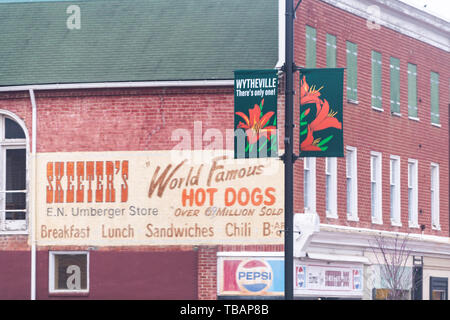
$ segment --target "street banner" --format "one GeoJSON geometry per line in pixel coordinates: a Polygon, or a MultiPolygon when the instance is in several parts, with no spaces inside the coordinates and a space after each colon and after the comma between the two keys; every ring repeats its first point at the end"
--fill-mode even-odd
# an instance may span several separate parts
{"type": "Polygon", "coordinates": [[[344,157],[343,145],[343,68],[326,68],[322,69],[300,69],[300,157],[344,157]]]}
{"type": "Polygon", "coordinates": [[[268,70],[239,70],[235,71],[234,90],[234,155],[235,159],[242,158],[255,158],[278,157],[277,126],[277,105],[278,81],[277,70],[270,69],[268,70]]]}

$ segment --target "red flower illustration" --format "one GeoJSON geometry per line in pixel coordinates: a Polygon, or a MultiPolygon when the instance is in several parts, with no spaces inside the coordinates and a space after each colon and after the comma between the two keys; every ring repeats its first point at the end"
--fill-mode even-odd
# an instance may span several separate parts
{"type": "Polygon", "coordinates": [[[323,130],[327,128],[333,127],[338,129],[342,129],[342,125],[334,116],[338,113],[331,111],[330,113],[330,108],[327,100],[321,101],[317,105],[316,118],[311,122],[309,126],[312,132],[317,131],[323,130]]]}
{"type": "Polygon", "coordinates": [[[314,103],[318,104],[320,100],[319,97],[322,94],[319,92],[321,88],[317,90],[313,87],[310,88],[306,81],[305,75],[301,80],[300,87],[300,95],[301,93],[300,99],[301,105],[309,104],[310,103],[314,103]]]}
{"type": "Polygon", "coordinates": [[[314,140],[313,136],[313,132],[310,128],[310,125],[309,124],[307,130],[308,130],[306,139],[302,142],[300,147],[301,151],[322,151],[320,147],[316,145],[320,142],[321,138],[317,139],[314,140]]]}
{"type": "MultiPolygon", "coordinates": [[[[246,129],[247,137],[249,144],[253,144],[257,142],[261,137],[265,136],[269,141],[274,133],[275,135],[276,127],[274,126],[269,126],[265,127],[267,123],[274,114],[272,111],[265,114],[261,117],[261,108],[256,103],[253,109],[249,109],[249,118],[244,113],[240,112],[236,112],[236,115],[238,115],[244,119],[245,123],[239,122],[237,128],[241,128],[246,129]]],[[[263,106],[264,100],[263,98],[260,106],[263,106]]]]}

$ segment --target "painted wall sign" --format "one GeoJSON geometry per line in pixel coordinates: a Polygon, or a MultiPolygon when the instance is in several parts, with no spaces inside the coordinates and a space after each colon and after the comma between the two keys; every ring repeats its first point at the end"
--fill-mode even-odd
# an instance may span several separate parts
{"type": "Polygon", "coordinates": [[[226,295],[237,296],[241,295],[252,296],[277,296],[284,295],[284,259],[279,257],[275,258],[267,257],[225,257],[218,260],[218,295],[226,295]]]}
{"type": "Polygon", "coordinates": [[[300,90],[300,157],[343,157],[343,69],[339,68],[327,68],[323,69],[301,69],[300,90]]]}
{"type": "Polygon", "coordinates": [[[235,76],[234,85],[234,104],[235,114],[234,118],[235,140],[234,146],[235,152],[235,158],[253,158],[274,157],[278,157],[277,126],[277,115],[278,71],[274,69],[267,70],[238,70],[234,72],[235,76]]]}
{"type": "Polygon", "coordinates": [[[295,294],[310,296],[342,296],[355,295],[359,296],[363,294],[363,282],[362,267],[358,266],[351,266],[330,264],[310,263],[304,263],[297,261],[295,265],[295,284],[294,288],[295,294]]]}
{"type": "Polygon", "coordinates": [[[37,169],[36,200],[37,216],[36,231],[38,243],[45,245],[88,245],[133,245],[254,243],[282,243],[282,235],[276,231],[283,229],[284,212],[282,164],[275,159],[260,159],[234,160],[232,152],[221,151],[222,155],[213,154],[206,151],[193,151],[193,157],[177,155],[170,151],[132,152],[45,153],[37,154],[37,169]]]}

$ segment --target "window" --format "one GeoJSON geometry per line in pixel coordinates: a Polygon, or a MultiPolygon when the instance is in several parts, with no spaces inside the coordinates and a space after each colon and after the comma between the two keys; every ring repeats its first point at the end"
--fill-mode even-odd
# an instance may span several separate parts
{"type": "Polygon", "coordinates": [[[390,59],[390,97],[391,113],[400,115],[400,63],[399,59],[392,57],[390,59]]]}
{"type": "Polygon", "coordinates": [[[335,36],[328,34],[326,36],[326,67],[329,68],[336,68],[336,58],[337,54],[336,53],[337,49],[336,42],[336,36],[335,36]]]}
{"type": "Polygon", "coordinates": [[[309,212],[312,213],[316,212],[316,192],[315,194],[316,189],[315,172],[316,172],[315,167],[315,158],[304,157],[304,163],[304,202],[305,212],[309,212]]]}
{"type": "Polygon", "coordinates": [[[346,174],[347,196],[347,219],[352,220],[358,221],[357,206],[357,152],[356,148],[352,147],[346,147],[346,174]]]}
{"type": "Polygon", "coordinates": [[[417,95],[417,69],[416,65],[410,64],[408,64],[408,115],[409,117],[414,119],[418,119],[417,95]]]}
{"type": "Polygon", "coordinates": [[[430,83],[431,90],[430,94],[431,100],[431,123],[434,124],[438,125],[440,124],[439,103],[439,74],[434,72],[431,72],[430,83]]]}
{"type": "Polygon", "coordinates": [[[431,183],[430,187],[431,203],[431,218],[432,228],[440,230],[440,221],[439,217],[440,211],[439,200],[440,202],[439,191],[439,165],[432,162],[431,167],[431,183]]]}
{"type": "Polygon", "coordinates": [[[382,57],[381,53],[372,50],[372,103],[372,107],[376,109],[382,110],[382,57]]]}
{"type": "Polygon", "coordinates": [[[351,102],[357,103],[358,100],[357,95],[357,45],[351,42],[347,41],[346,47],[347,59],[347,99],[351,102]]]}
{"type": "Polygon", "coordinates": [[[418,188],[417,179],[418,175],[417,164],[417,160],[408,159],[408,211],[409,227],[418,227],[418,188]]]}
{"type": "Polygon", "coordinates": [[[8,232],[13,231],[25,231],[27,228],[27,210],[26,155],[26,138],[25,133],[20,124],[7,115],[0,115],[0,231],[8,232]]]}
{"type": "Polygon", "coordinates": [[[391,224],[394,225],[400,226],[401,224],[400,212],[401,204],[400,206],[401,201],[400,188],[400,158],[397,156],[391,156],[390,159],[390,210],[391,224]]]}
{"type": "Polygon", "coordinates": [[[431,275],[430,280],[430,300],[448,300],[448,278],[444,277],[432,277],[431,275]]]}
{"type": "Polygon", "coordinates": [[[312,27],[308,26],[306,26],[306,67],[309,68],[315,68],[316,66],[316,40],[317,42],[316,33],[316,29],[312,27]]]}
{"type": "Polygon", "coordinates": [[[382,179],[381,168],[382,158],[381,153],[375,152],[371,152],[371,209],[372,223],[382,224],[382,198],[381,194],[382,190],[382,186],[381,179],[382,179]]]}
{"type": "Polygon", "coordinates": [[[330,158],[326,157],[325,160],[325,165],[326,187],[326,216],[330,218],[338,218],[337,211],[337,158],[330,158]]]}
{"type": "Polygon", "coordinates": [[[49,259],[49,289],[50,293],[65,293],[69,292],[76,293],[87,293],[89,290],[89,256],[88,252],[72,251],[74,252],[50,252],[49,259]]]}

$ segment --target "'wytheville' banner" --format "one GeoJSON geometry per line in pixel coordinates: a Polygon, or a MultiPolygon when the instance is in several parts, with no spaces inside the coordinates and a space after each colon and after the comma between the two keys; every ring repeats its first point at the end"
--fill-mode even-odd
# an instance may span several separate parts
{"type": "Polygon", "coordinates": [[[343,68],[325,68],[323,69],[301,69],[300,76],[300,157],[344,157],[343,146],[343,68]]]}
{"type": "Polygon", "coordinates": [[[235,132],[234,145],[234,158],[253,158],[278,157],[277,142],[277,105],[278,81],[277,70],[270,69],[268,70],[239,70],[235,71],[234,90],[234,128],[235,132]]]}

